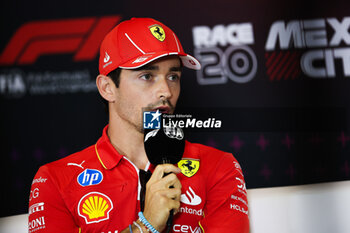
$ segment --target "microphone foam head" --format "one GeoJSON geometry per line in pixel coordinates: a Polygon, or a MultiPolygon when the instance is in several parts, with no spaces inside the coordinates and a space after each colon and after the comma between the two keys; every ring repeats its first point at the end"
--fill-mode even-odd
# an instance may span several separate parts
{"type": "Polygon", "coordinates": [[[151,164],[156,165],[166,163],[174,164],[178,163],[181,159],[184,152],[185,144],[185,139],[183,130],[181,128],[173,127],[164,127],[160,129],[145,129],[144,134],[144,145],[147,156],[151,164]]]}

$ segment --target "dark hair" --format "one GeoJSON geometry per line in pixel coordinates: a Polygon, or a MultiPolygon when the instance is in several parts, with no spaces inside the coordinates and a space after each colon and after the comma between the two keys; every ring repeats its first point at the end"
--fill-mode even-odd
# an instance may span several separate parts
{"type": "Polygon", "coordinates": [[[122,69],[120,68],[118,68],[110,72],[107,76],[109,76],[112,80],[118,89],[120,82],[120,74],[122,69]]]}
{"type": "MultiPolygon", "coordinates": [[[[122,69],[120,68],[118,68],[110,72],[107,76],[110,77],[116,86],[118,88],[120,84],[120,74],[122,69]]],[[[109,112],[108,101],[106,100],[101,96],[100,96],[105,107],[105,109],[108,115],[109,112]]]]}

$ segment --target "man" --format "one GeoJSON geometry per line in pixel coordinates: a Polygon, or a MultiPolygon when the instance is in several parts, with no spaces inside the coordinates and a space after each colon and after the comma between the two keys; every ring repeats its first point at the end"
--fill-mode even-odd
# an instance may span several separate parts
{"type": "Polygon", "coordinates": [[[62,159],[41,167],[35,177],[32,185],[29,212],[29,232],[85,232],[111,233],[122,232],[165,232],[170,210],[174,210],[174,220],[171,228],[172,232],[249,232],[246,190],[242,172],[238,163],[231,154],[198,144],[193,144],[186,141],[184,154],[178,165],[167,164],[155,166],[150,164],[146,155],[143,142],[142,110],[152,110],[170,114],[174,111],[180,92],[181,67],[200,69],[200,64],[196,59],[185,53],[177,37],[168,27],[157,21],[147,18],[134,18],[121,23],[108,34],[101,44],[99,66],[100,73],[96,80],[99,93],[108,104],[109,116],[109,125],[104,128],[102,137],[91,147],[62,159]],[[150,170],[152,175],[147,183],[143,212],[140,206],[142,184],[144,171],[150,170]]]}

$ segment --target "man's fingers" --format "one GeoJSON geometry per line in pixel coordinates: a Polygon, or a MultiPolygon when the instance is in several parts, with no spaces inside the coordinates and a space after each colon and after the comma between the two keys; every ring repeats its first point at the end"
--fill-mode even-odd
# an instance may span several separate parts
{"type": "Polygon", "coordinates": [[[181,189],[177,189],[173,188],[174,189],[171,189],[165,192],[164,194],[167,198],[172,199],[178,201],[180,201],[181,191],[181,189]]]}
{"type": "Polygon", "coordinates": [[[166,187],[169,188],[174,188],[181,189],[182,186],[181,183],[177,177],[174,173],[170,173],[172,174],[169,174],[163,178],[160,182],[162,184],[166,187]]]}
{"type": "Polygon", "coordinates": [[[177,210],[180,206],[180,202],[181,190],[171,189],[171,190],[160,192],[158,197],[161,204],[168,207],[169,210],[173,209],[177,210]]]}
{"type": "Polygon", "coordinates": [[[181,172],[181,169],[171,164],[164,164],[156,166],[156,167],[152,175],[150,180],[155,181],[159,180],[163,178],[165,174],[172,173],[173,173],[177,174],[181,172]]]}
{"type": "Polygon", "coordinates": [[[158,180],[155,180],[158,178],[154,178],[153,181],[151,176],[151,178],[146,185],[147,189],[151,189],[154,191],[162,190],[166,189],[170,189],[174,188],[177,189],[181,189],[182,186],[181,183],[177,177],[174,173],[171,173],[167,175],[158,180]]]}
{"type": "Polygon", "coordinates": [[[152,223],[158,225],[162,229],[165,222],[169,215],[169,211],[173,209],[176,212],[178,212],[180,207],[181,191],[181,183],[176,174],[180,173],[182,170],[173,165],[169,164],[163,164],[157,166],[154,171],[150,179],[146,185],[146,196],[144,213],[146,218],[152,223]]]}

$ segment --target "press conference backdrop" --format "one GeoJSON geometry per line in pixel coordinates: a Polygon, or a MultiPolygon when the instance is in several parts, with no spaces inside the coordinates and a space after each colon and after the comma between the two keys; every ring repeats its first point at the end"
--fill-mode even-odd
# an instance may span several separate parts
{"type": "Polygon", "coordinates": [[[346,1],[239,1],[235,0],[197,1],[54,1],[20,1],[1,1],[0,13],[0,65],[1,131],[1,216],[27,213],[32,179],[39,166],[61,158],[95,143],[108,121],[95,86],[95,78],[98,73],[97,65],[99,44],[104,35],[118,22],[134,17],[153,17],[171,27],[179,37],[186,51],[199,59],[203,67],[200,71],[183,70],[182,93],[178,104],[178,108],[199,113],[204,117],[222,121],[222,128],[213,130],[204,128],[189,131],[187,136],[190,141],[202,143],[233,153],[243,167],[247,189],[297,185],[350,180],[350,134],[349,130],[350,88],[350,3],[346,1]]]}

